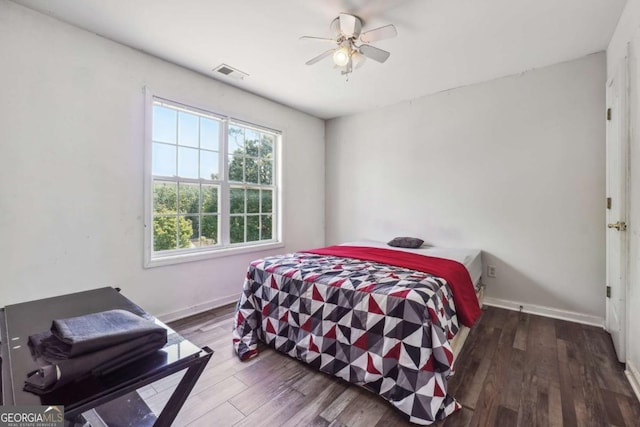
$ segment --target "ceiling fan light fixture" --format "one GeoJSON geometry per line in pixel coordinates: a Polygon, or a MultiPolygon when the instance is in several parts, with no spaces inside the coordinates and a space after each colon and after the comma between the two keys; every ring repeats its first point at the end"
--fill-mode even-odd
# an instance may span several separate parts
{"type": "Polygon", "coordinates": [[[307,61],[305,65],[312,65],[332,55],[334,64],[339,68],[342,75],[348,75],[356,68],[361,66],[366,57],[383,64],[390,56],[389,52],[370,45],[371,42],[396,37],[398,33],[394,25],[390,24],[361,33],[362,27],[362,22],[360,18],[350,14],[342,13],[331,22],[331,29],[336,35],[332,38],[305,36],[299,38],[334,43],[338,46],[329,49],[307,61]]]}
{"type": "Polygon", "coordinates": [[[335,50],[334,54],[333,55],[333,60],[336,65],[340,67],[342,67],[346,66],[349,62],[350,54],[349,49],[343,46],[335,50]]]}

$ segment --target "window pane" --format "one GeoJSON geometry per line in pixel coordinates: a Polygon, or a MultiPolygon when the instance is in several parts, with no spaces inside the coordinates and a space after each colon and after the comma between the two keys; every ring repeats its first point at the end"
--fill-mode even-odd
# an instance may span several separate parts
{"type": "Polygon", "coordinates": [[[237,154],[240,155],[244,154],[244,129],[238,126],[230,125],[228,129],[229,136],[228,137],[228,154],[233,155],[237,154]]]}
{"type": "Polygon", "coordinates": [[[260,213],[260,190],[254,189],[247,189],[247,213],[260,213]]]}
{"type": "Polygon", "coordinates": [[[266,134],[262,134],[261,142],[260,147],[260,157],[272,159],[274,139],[273,135],[266,134]]]}
{"type": "Polygon", "coordinates": [[[245,143],[250,142],[248,141],[257,142],[260,138],[259,133],[255,130],[249,128],[245,128],[244,132],[245,134],[245,143]]]}
{"type": "Polygon", "coordinates": [[[262,190],[261,192],[262,198],[262,202],[261,213],[271,213],[272,211],[273,199],[273,191],[269,190],[262,190]]]}
{"type": "Polygon", "coordinates": [[[256,159],[247,157],[245,160],[245,182],[250,183],[258,183],[258,162],[256,159]]]}
{"type": "Polygon", "coordinates": [[[229,180],[231,181],[244,182],[243,167],[244,161],[242,156],[238,155],[233,155],[235,156],[229,157],[229,180]]]}
{"type": "Polygon", "coordinates": [[[202,185],[202,213],[218,213],[219,194],[218,187],[214,186],[202,185]]]}
{"type": "Polygon", "coordinates": [[[184,213],[199,214],[199,195],[200,191],[199,184],[179,183],[179,212],[184,213]]]}
{"type": "Polygon", "coordinates": [[[207,215],[202,217],[202,229],[201,246],[210,246],[215,245],[219,242],[218,229],[218,215],[207,215]]]}
{"type": "Polygon", "coordinates": [[[152,132],[152,140],[155,141],[166,142],[176,144],[176,133],[177,113],[175,110],[155,105],[153,106],[152,132]]]}
{"type": "Polygon", "coordinates": [[[183,112],[179,112],[178,117],[178,144],[183,146],[198,147],[199,133],[199,118],[195,115],[183,112]]]}
{"type": "Polygon", "coordinates": [[[192,178],[196,179],[199,177],[198,170],[198,150],[196,149],[178,147],[178,176],[186,178],[192,178]]]}
{"type": "Polygon", "coordinates": [[[200,148],[212,150],[219,151],[219,145],[220,123],[219,121],[200,117],[200,148]]]}
{"type": "Polygon", "coordinates": [[[157,216],[153,218],[154,233],[153,231],[154,241],[154,251],[172,250],[177,248],[177,217],[173,216],[165,217],[157,216]]]}
{"type": "Polygon", "coordinates": [[[272,222],[272,215],[261,215],[261,240],[269,240],[273,239],[272,222]]]}
{"type": "Polygon", "coordinates": [[[258,157],[259,153],[259,140],[260,140],[258,132],[250,129],[245,129],[245,151],[247,155],[251,156],[258,157]]]}
{"type": "Polygon", "coordinates": [[[245,193],[244,189],[240,188],[230,188],[230,213],[234,214],[235,213],[245,213],[245,193]]]}
{"type": "Polygon", "coordinates": [[[154,182],[153,187],[153,194],[154,214],[163,213],[177,213],[177,184],[173,183],[158,182],[154,182]]]}
{"type": "Polygon", "coordinates": [[[252,216],[247,216],[246,220],[247,222],[247,241],[256,241],[260,240],[260,216],[256,215],[252,216]]]}
{"type": "Polygon", "coordinates": [[[260,184],[271,185],[273,184],[273,162],[265,160],[260,160],[260,184]]]}
{"type": "Polygon", "coordinates": [[[219,180],[219,160],[218,153],[214,152],[201,150],[200,153],[200,178],[210,180],[219,180]]]}
{"type": "Polygon", "coordinates": [[[232,216],[230,219],[230,243],[239,243],[244,242],[244,216],[232,216]]]}
{"type": "Polygon", "coordinates": [[[158,143],[153,143],[152,164],[152,174],[156,176],[163,176],[172,177],[176,175],[176,147],[170,145],[158,143]]]}
{"type": "Polygon", "coordinates": [[[198,239],[199,235],[199,222],[197,216],[182,216],[182,214],[179,218],[180,236],[180,248],[193,248],[199,245],[198,239]]]}

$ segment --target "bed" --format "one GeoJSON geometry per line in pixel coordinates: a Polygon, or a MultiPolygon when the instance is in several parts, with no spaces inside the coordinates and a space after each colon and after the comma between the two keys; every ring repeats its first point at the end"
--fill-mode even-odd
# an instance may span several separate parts
{"type": "Polygon", "coordinates": [[[442,419],[461,408],[457,401],[447,393],[447,378],[451,374],[455,356],[456,337],[466,338],[464,326],[471,327],[480,315],[478,296],[481,271],[480,251],[461,250],[426,247],[415,250],[392,248],[381,242],[363,241],[255,260],[249,266],[235,317],[233,335],[234,348],[242,360],[257,356],[260,341],[319,370],[363,387],[383,397],[402,412],[411,422],[427,425],[442,419]]]}

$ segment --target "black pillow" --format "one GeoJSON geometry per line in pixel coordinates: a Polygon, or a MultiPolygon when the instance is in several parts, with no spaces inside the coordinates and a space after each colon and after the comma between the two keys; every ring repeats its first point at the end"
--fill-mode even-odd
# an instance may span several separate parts
{"type": "Polygon", "coordinates": [[[388,245],[395,247],[410,248],[417,248],[421,247],[424,242],[422,239],[409,237],[397,237],[388,242],[388,245]]]}

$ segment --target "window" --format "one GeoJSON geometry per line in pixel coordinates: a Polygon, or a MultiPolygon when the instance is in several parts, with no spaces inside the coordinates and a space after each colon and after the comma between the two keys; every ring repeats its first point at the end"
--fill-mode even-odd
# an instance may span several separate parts
{"type": "Polygon", "coordinates": [[[149,95],[150,120],[147,141],[148,170],[147,202],[146,265],[150,266],[205,258],[210,256],[259,248],[280,243],[277,227],[277,185],[276,166],[280,132],[149,95]]]}

